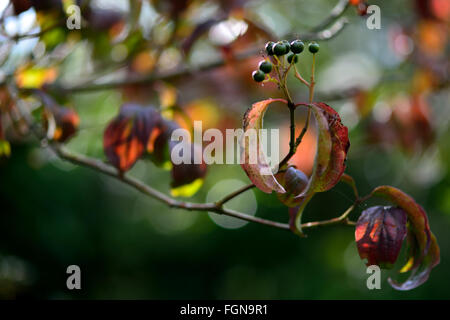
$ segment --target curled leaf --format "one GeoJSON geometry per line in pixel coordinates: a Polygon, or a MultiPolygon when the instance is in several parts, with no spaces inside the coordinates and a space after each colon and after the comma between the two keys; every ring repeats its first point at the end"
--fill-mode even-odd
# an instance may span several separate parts
{"type": "Polygon", "coordinates": [[[160,115],[153,107],[144,107],[130,103],[122,106],[119,115],[114,118],[109,124],[105,130],[104,135],[104,150],[108,159],[115,167],[121,171],[128,171],[142,155],[146,149],[152,132],[157,129],[161,119],[160,115]]]}
{"type": "Polygon", "coordinates": [[[285,191],[272,173],[262,146],[261,139],[259,130],[263,128],[263,120],[264,114],[269,104],[276,101],[286,103],[288,103],[282,99],[268,99],[256,103],[244,114],[243,125],[244,135],[241,141],[241,159],[244,163],[240,164],[248,176],[258,189],[266,193],[270,193],[273,191],[280,193],[284,193],[285,191]]]}
{"type": "Polygon", "coordinates": [[[363,211],[357,222],[355,232],[355,237],[359,254],[362,259],[367,259],[367,265],[377,265],[381,267],[390,268],[393,266],[399,255],[403,240],[406,236],[406,227],[407,217],[406,213],[402,208],[392,207],[374,206],[363,211]]]}
{"type": "Polygon", "coordinates": [[[329,190],[337,184],[344,172],[347,153],[350,146],[348,135],[348,128],[343,125],[339,115],[335,110],[325,103],[318,102],[311,105],[318,127],[318,150],[316,158],[316,165],[312,177],[312,187],[315,192],[321,192],[329,190]]]}
{"type": "Polygon", "coordinates": [[[410,272],[409,278],[402,283],[389,278],[389,282],[396,290],[410,290],[415,288],[424,283],[428,278],[431,271],[440,261],[440,251],[435,237],[432,233],[429,226],[428,218],[423,208],[418,204],[411,197],[395,187],[387,186],[380,186],[375,189],[371,195],[380,197],[385,199],[396,205],[405,211],[407,215],[408,227],[407,241],[409,248],[408,252],[409,257],[407,262],[399,272],[410,272]]]}
{"type": "Polygon", "coordinates": [[[282,202],[289,206],[297,206],[297,211],[295,215],[293,210],[290,210],[291,220],[296,224],[290,228],[296,227],[300,232],[301,218],[303,210],[315,193],[327,191],[336,185],[344,174],[346,158],[350,143],[348,137],[348,129],[342,123],[339,114],[332,108],[324,103],[318,102],[306,105],[311,108],[315,119],[318,133],[317,150],[313,171],[309,180],[308,186],[299,194],[292,199],[286,199],[282,202]],[[293,213],[295,217],[292,217],[293,213]]]}

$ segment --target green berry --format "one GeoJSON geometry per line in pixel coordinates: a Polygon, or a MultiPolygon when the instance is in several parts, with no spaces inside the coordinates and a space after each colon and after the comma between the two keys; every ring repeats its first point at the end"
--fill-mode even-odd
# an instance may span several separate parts
{"type": "Polygon", "coordinates": [[[260,82],[264,81],[265,77],[265,73],[260,70],[255,70],[254,72],[253,70],[252,76],[254,80],[254,81],[259,82],[260,82]]]}
{"type": "Polygon", "coordinates": [[[292,63],[292,59],[294,59],[294,64],[298,62],[298,56],[296,54],[292,53],[290,53],[287,58],[288,63],[292,63]]]}
{"type": "Polygon", "coordinates": [[[276,42],[272,47],[273,53],[278,56],[281,56],[287,53],[287,48],[284,43],[280,42],[276,42]]]}
{"type": "Polygon", "coordinates": [[[313,53],[313,54],[318,52],[320,47],[316,42],[311,42],[310,44],[309,42],[308,48],[311,53],[313,53]]]}
{"type": "Polygon", "coordinates": [[[296,54],[297,54],[301,53],[304,49],[304,43],[300,40],[295,40],[291,42],[290,47],[292,52],[296,54]]]}
{"type": "Polygon", "coordinates": [[[269,74],[272,70],[272,64],[271,62],[266,60],[262,60],[259,64],[259,70],[260,70],[267,74],[268,72],[269,74]]]}
{"type": "Polygon", "coordinates": [[[286,40],[282,40],[282,43],[285,45],[286,49],[286,54],[290,52],[291,49],[290,46],[289,42],[286,40]]]}
{"type": "Polygon", "coordinates": [[[274,42],[270,41],[266,43],[265,48],[266,51],[269,56],[272,56],[274,54],[272,48],[274,44],[274,42]]]}

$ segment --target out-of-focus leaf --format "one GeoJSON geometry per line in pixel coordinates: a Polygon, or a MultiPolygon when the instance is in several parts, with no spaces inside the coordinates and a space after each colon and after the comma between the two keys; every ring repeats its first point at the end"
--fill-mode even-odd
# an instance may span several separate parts
{"type": "Polygon", "coordinates": [[[392,207],[374,206],[363,211],[357,222],[355,232],[355,237],[359,254],[362,259],[367,259],[367,265],[377,265],[386,268],[391,268],[394,264],[398,257],[403,241],[406,236],[406,227],[407,217],[406,213],[402,208],[392,207]]]}
{"type": "Polygon", "coordinates": [[[62,1],[60,0],[11,0],[14,9],[14,13],[17,15],[25,11],[26,11],[32,7],[37,11],[54,10],[62,10],[62,1]]]}
{"type": "Polygon", "coordinates": [[[431,271],[440,261],[440,251],[435,237],[431,232],[428,221],[428,218],[423,208],[418,204],[411,197],[395,187],[387,186],[379,186],[372,192],[372,196],[377,196],[385,199],[403,209],[407,214],[409,226],[408,231],[408,241],[410,248],[409,252],[410,256],[407,263],[400,271],[402,272],[411,271],[410,276],[403,284],[389,278],[389,282],[396,290],[411,290],[424,283],[428,278],[431,271]]]}
{"type": "Polygon", "coordinates": [[[203,184],[203,178],[199,178],[194,180],[194,181],[184,185],[181,185],[177,187],[172,187],[171,190],[171,195],[174,197],[190,197],[194,195],[201,187],[203,184]]]}
{"type": "Polygon", "coordinates": [[[31,89],[32,88],[41,88],[45,84],[51,83],[55,80],[58,75],[58,71],[56,67],[45,68],[39,67],[24,67],[17,71],[15,76],[18,87],[23,88],[31,89]]]}
{"type": "Polygon", "coordinates": [[[207,170],[206,164],[202,161],[198,164],[194,162],[194,152],[202,153],[201,148],[194,148],[194,145],[189,143],[189,148],[192,148],[191,153],[190,162],[186,163],[173,163],[170,157],[172,148],[178,143],[175,141],[171,141],[172,132],[180,127],[177,123],[163,119],[158,111],[151,107],[143,107],[139,105],[129,103],[122,106],[121,110],[118,116],[112,120],[106,129],[104,135],[104,147],[105,153],[109,161],[121,171],[129,170],[140,157],[147,153],[152,161],[157,165],[166,169],[171,169],[172,182],[171,183],[171,192],[173,196],[181,196],[190,197],[200,188],[207,170]]]}
{"type": "Polygon", "coordinates": [[[167,170],[172,169],[172,164],[170,154],[172,148],[176,142],[171,141],[171,136],[174,130],[181,128],[176,122],[163,119],[158,126],[152,133],[147,145],[147,151],[150,155],[151,160],[157,165],[167,170]]]}
{"type": "Polygon", "coordinates": [[[44,122],[44,126],[47,130],[47,134],[48,138],[56,141],[63,142],[67,141],[70,138],[76,133],[79,126],[80,121],[78,113],[74,110],[60,105],[51,97],[46,93],[40,90],[36,90],[37,95],[41,98],[45,110],[42,114],[44,122]]]}
{"type": "Polygon", "coordinates": [[[270,193],[274,191],[281,193],[285,192],[284,188],[279,183],[271,172],[271,169],[268,163],[262,147],[260,138],[259,131],[263,126],[263,120],[264,114],[269,104],[277,101],[288,104],[286,100],[280,99],[267,99],[253,104],[251,108],[247,110],[244,116],[243,126],[244,134],[241,141],[241,158],[243,162],[241,165],[248,176],[258,189],[266,193],[270,193]],[[251,139],[252,129],[254,134],[255,139],[251,139]],[[249,153],[256,151],[256,155],[249,153]],[[250,134],[248,139],[245,134],[250,134]]]}
{"type": "Polygon", "coordinates": [[[167,108],[175,105],[177,101],[177,89],[173,86],[172,85],[163,83],[157,86],[158,93],[161,107],[163,108],[167,108]]]}
{"type": "Polygon", "coordinates": [[[146,50],[139,52],[133,59],[132,64],[131,62],[131,67],[133,71],[141,74],[145,74],[151,71],[154,67],[156,62],[155,55],[151,52],[150,52],[146,50]]]}
{"type": "Polygon", "coordinates": [[[80,120],[78,115],[75,110],[63,107],[59,107],[52,110],[56,125],[52,138],[53,139],[60,142],[65,142],[75,134],[78,128],[80,120]]]}
{"type": "Polygon", "coordinates": [[[150,0],[150,2],[155,9],[160,13],[166,15],[171,18],[176,20],[178,16],[185,10],[186,10],[192,1],[188,0],[150,0]]]}
{"type": "Polygon", "coordinates": [[[163,168],[171,171],[172,180],[171,185],[171,194],[176,197],[182,196],[189,197],[195,194],[203,184],[203,179],[206,175],[207,167],[203,160],[199,163],[194,163],[195,153],[199,159],[202,157],[202,148],[193,144],[189,144],[190,148],[190,162],[176,164],[172,162],[171,156],[172,148],[179,142],[171,140],[172,132],[180,127],[176,122],[163,119],[154,132],[154,138],[151,137],[148,142],[147,150],[150,154],[150,159],[157,165],[163,168]]]}
{"type": "Polygon", "coordinates": [[[173,164],[172,172],[171,193],[174,196],[180,196],[189,197],[195,194],[203,184],[203,179],[206,174],[207,170],[206,164],[202,161],[201,163],[197,164],[194,163],[194,153],[198,153],[199,156],[201,156],[202,150],[199,146],[192,145],[191,159],[191,163],[173,164]]]}
{"type": "Polygon", "coordinates": [[[107,127],[104,133],[104,147],[105,153],[109,161],[117,168],[121,171],[128,171],[142,155],[148,146],[148,142],[152,132],[158,128],[161,118],[160,114],[153,107],[144,107],[130,103],[122,106],[119,115],[112,120],[107,127]]]}
{"type": "Polygon", "coordinates": [[[0,158],[5,157],[9,157],[11,153],[11,150],[10,145],[8,141],[0,138],[0,158]]]}
{"type": "Polygon", "coordinates": [[[31,8],[32,4],[33,3],[29,0],[11,0],[11,2],[13,6],[15,15],[18,15],[23,12],[26,11],[31,8]]]}
{"type": "Polygon", "coordinates": [[[88,21],[89,28],[95,31],[105,31],[110,29],[116,25],[118,25],[122,22],[123,18],[123,14],[120,12],[115,10],[105,9],[86,7],[83,13],[83,17],[88,21]]]}
{"type": "Polygon", "coordinates": [[[142,0],[129,0],[128,3],[129,3],[130,13],[128,16],[128,23],[130,24],[131,28],[131,29],[135,29],[139,24],[139,19],[141,12],[142,4],[142,0]]]}

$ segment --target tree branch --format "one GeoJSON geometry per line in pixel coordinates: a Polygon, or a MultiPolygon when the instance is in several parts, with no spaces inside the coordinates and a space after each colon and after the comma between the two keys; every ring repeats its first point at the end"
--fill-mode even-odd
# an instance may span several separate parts
{"type": "MultiPolygon", "coordinates": [[[[257,223],[285,230],[289,230],[289,225],[253,216],[220,206],[216,203],[197,203],[180,201],[176,200],[145,184],[139,180],[129,176],[121,174],[118,170],[113,167],[106,164],[99,160],[72,153],[59,145],[55,144],[50,144],[49,147],[62,159],[81,166],[87,167],[115,178],[132,187],[146,195],[163,203],[172,208],[178,208],[190,211],[209,211],[237,218],[239,219],[257,223]]],[[[243,192],[236,192],[220,201],[218,201],[223,203],[243,192]]]]}
{"type": "MultiPolygon", "coordinates": [[[[289,224],[274,221],[249,215],[244,213],[223,207],[223,204],[240,194],[254,187],[252,184],[246,186],[234,192],[215,203],[197,203],[181,201],[176,200],[147,185],[135,178],[121,174],[118,170],[113,167],[106,164],[100,160],[91,158],[70,152],[61,146],[56,144],[49,144],[49,147],[62,159],[77,165],[89,168],[108,175],[125,183],[146,195],[165,204],[171,208],[177,208],[192,211],[207,211],[234,217],[243,220],[285,230],[290,231],[289,224]]],[[[346,219],[349,214],[363,199],[357,199],[353,205],[339,217],[327,220],[303,223],[301,229],[306,229],[337,224],[341,224],[353,226],[355,223],[346,219]]]]}
{"type": "MultiPolygon", "coordinates": [[[[168,81],[187,76],[200,72],[204,72],[226,65],[226,59],[219,59],[210,63],[197,67],[182,66],[180,69],[173,71],[133,77],[125,79],[102,83],[96,83],[82,84],[70,86],[49,85],[49,89],[53,89],[67,93],[72,93],[111,89],[128,85],[143,85],[150,84],[156,81],[163,80],[168,81]]],[[[334,23],[330,28],[315,32],[310,32],[297,36],[303,40],[328,40],[334,37],[342,31],[348,22],[346,18],[341,18],[334,23]]],[[[259,53],[260,49],[258,46],[236,54],[234,59],[237,61],[242,61],[259,53]]],[[[287,38],[296,36],[292,35],[288,35],[287,38]]]]}
{"type": "Polygon", "coordinates": [[[349,0],[339,0],[339,1],[326,18],[319,24],[312,29],[314,31],[318,31],[323,29],[329,25],[338,18],[341,17],[349,6],[349,0]]]}

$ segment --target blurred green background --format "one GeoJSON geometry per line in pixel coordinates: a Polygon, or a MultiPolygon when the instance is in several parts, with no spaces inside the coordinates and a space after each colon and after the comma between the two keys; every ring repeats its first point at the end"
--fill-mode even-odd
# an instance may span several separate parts
{"type": "MultiPolygon", "coordinates": [[[[415,1],[368,1],[381,7],[382,27],[379,31],[366,29],[366,17],[359,17],[351,6],[345,14],[350,23],[342,33],[330,41],[320,42],[321,50],[317,59],[318,99],[323,98],[341,114],[344,124],[349,127],[351,144],[346,171],[356,179],[360,194],[367,194],[376,186],[386,184],[400,188],[415,198],[426,210],[441,249],[441,262],[424,285],[409,292],[397,292],[385,280],[392,272],[382,271],[382,290],[368,290],[366,268],[358,256],[354,239],[354,227],[336,226],[308,231],[305,240],[283,231],[256,224],[247,224],[235,229],[227,229],[214,222],[206,212],[192,212],[170,209],[111,178],[60,160],[33,139],[13,140],[11,157],[0,160],[0,298],[85,299],[443,299],[449,299],[450,217],[450,117],[448,79],[420,90],[430,116],[427,124],[432,133],[430,141],[421,136],[427,129],[422,126],[411,126],[418,135],[402,137],[401,133],[411,129],[408,123],[387,138],[380,133],[391,132],[395,98],[415,96],[419,90],[413,79],[424,69],[432,74],[433,68],[411,59],[408,44],[419,46],[413,33],[397,55],[390,45],[393,36],[403,28],[415,31],[426,20],[415,6],[415,1]],[[66,267],[73,264],[79,265],[82,273],[82,291],[66,289],[66,267]],[[363,104],[354,95],[336,98],[335,93],[356,87],[367,98],[363,104]],[[374,127],[383,121],[386,126],[377,131],[374,127]]],[[[200,73],[171,83],[177,88],[180,106],[195,106],[201,98],[208,100],[206,117],[217,118],[213,125],[219,126],[223,114],[232,119],[230,127],[239,127],[241,118],[246,109],[256,101],[279,95],[275,88],[267,89],[251,82],[250,75],[260,58],[256,57],[241,68],[200,73]]],[[[97,92],[77,93],[68,98],[81,117],[81,131],[67,144],[70,150],[104,159],[102,141],[104,126],[114,117],[125,98],[117,89],[97,92]]],[[[242,6],[248,16],[263,24],[276,36],[304,32],[324,18],[337,1],[246,1],[242,6]]],[[[352,192],[347,186],[340,184],[330,191],[316,196],[306,209],[304,222],[336,217],[352,204],[352,192]]],[[[257,198],[256,215],[284,222],[288,220],[287,209],[273,196],[253,189],[245,200],[233,200],[234,208],[253,210],[251,193],[257,198]]],[[[204,185],[190,201],[204,202],[212,188],[222,181],[232,179],[248,183],[248,179],[239,165],[214,165],[209,167],[204,185]]],[[[169,173],[156,167],[149,161],[140,160],[129,173],[159,190],[169,193],[169,173]]],[[[61,77],[68,82],[78,80],[78,68],[85,62],[85,44],[79,44],[61,64],[61,77]]],[[[185,62],[193,65],[221,55],[207,36],[198,40],[185,62]]],[[[286,125],[281,119],[288,114],[276,107],[267,116],[267,127],[286,125]]],[[[306,100],[307,91],[291,79],[293,95],[297,101],[306,100]]],[[[298,68],[308,75],[311,57],[305,53],[298,68]]],[[[448,42],[440,54],[448,61],[448,42]]],[[[200,7],[205,15],[212,15],[210,6],[200,7]]],[[[147,102],[156,104],[158,100],[156,92],[147,102]]],[[[351,214],[355,220],[365,205],[351,214]]],[[[201,16],[201,10],[191,14],[201,16]]]]}

